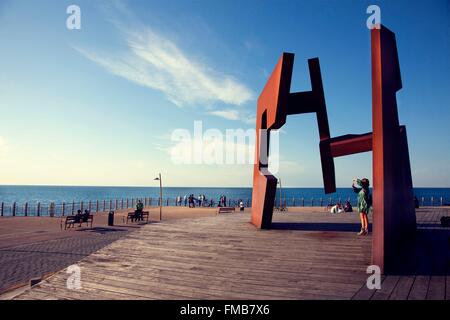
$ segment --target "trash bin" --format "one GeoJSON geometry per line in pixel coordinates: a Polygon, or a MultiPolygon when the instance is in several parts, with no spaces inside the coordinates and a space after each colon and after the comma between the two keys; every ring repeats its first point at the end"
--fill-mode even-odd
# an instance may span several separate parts
{"type": "Polygon", "coordinates": [[[114,211],[110,211],[108,215],[108,226],[113,226],[114,224],[114,211]]]}

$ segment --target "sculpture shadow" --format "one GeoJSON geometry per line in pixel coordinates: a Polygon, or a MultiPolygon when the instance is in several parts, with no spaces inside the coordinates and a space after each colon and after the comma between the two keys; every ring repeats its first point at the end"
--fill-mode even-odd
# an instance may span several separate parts
{"type": "MultiPolygon", "coordinates": [[[[300,222],[302,223],[292,222],[273,222],[271,228],[275,230],[286,230],[309,231],[319,231],[342,232],[351,232],[355,233],[359,231],[362,226],[358,223],[330,223],[326,222],[310,223],[306,223],[300,222]]],[[[370,224],[369,230],[370,232],[372,228],[370,224]]]]}
{"type": "Polygon", "coordinates": [[[126,230],[124,229],[116,228],[98,227],[94,227],[92,228],[88,228],[75,230],[78,232],[96,233],[100,234],[104,234],[120,232],[126,232],[126,230]]]}
{"type": "Polygon", "coordinates": [[[408,245],[404,247],[403,251],[397,251],[398,255],[393,268],[389,273],[393,275],[415,275],[438,276],[446,276],[450,275],[450,230],[447,228],[439,228],[438,224],[431,225],[435,228],[429,228],[430,224],[426,224],[428,228],[422,228],[423,224],[418,224],[418,228],[414,237],[408,245]]]}
{"type": "MultiPolygon", "coordinates": [[[[385,271],[387,275],[412,276],[416,275],[433,276],[450,276],[450,228],[442,228],[439,223],[418,223],[418,228],[413,237],[409,238],[409,242],[403,245],[399,244],[398,250],[394,250],[395,254],[394,262],[389,271],[385,271]]],[[[355,223],[331,223],[277,222],[273,222],[271,229],[276,230],[301,231],[314,232],[312,231],[325,232],[347,232],[354,233],[359,230],[361,224],[355,223]]],[[[372,230],[371,223],[368,231],[372,230]]]]}

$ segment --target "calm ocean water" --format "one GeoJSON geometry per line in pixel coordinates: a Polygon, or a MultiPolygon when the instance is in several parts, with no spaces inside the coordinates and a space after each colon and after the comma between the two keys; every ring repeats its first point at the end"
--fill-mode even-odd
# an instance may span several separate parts
{"type": "MultiPolygon", "coordinates": [[[[114,200],[144,198],[150,198],[157,199],[159,196],[159,187],[90,187],[68,186],[0,186],[0,203],[10,204],[14,202],[22,204],[27,202],[31,204],[40,203],[45,204],[54,203],[59,204],[63,202],[67,203],[72,202],[104,200],[114,200]]],[[[209,199],[218,200],[221,195],[225,195],[229,199],[237,200],[240,199],[251,199],[252,188],[226,188],[194,187],[164,187],[163,192],[164,205],[168,203],[165,199],[169,199],[169,204],[173,206],[175,197],[193,194],[196,196],[203,194],[209,199]]],[[[282,198],[286,200],[288,205],[294,204],[295,197],[295,205],[302,205],[302,197],[306,205],[319,205],[318,201],[321,197],[324,202],[328,202],[330,198],[334,201],[340,198],[343,200],[350,198],[353,202],[356,197],[351,188],[338,188],[336,193],[325,195],[322,188],[282,188],[282,198]]],[[[431,203],[431,197],[433,197],[436,205],[440,203],[441,196],[444,203],[450,203],[450,188],[415,188],[415,195],[421,200],[423,196],[426,205],[431,203]]],[[[279,188],[277,191],[277,197],[279,197],[279,188]]]]}

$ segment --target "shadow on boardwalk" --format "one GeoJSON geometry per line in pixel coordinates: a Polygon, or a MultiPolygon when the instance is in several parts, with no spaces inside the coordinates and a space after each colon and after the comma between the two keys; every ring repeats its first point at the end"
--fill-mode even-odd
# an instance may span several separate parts
{"type": "Polygon", "coordinates": [[[450,275],[450,229],[424,229],[419,226],[415,238],[398,257],[395,269],[388,274],[392,275],[412,275],[441,276],[450,275]]]}
{"type": "Polygon", "coordinates": [[[398,253],[394,269],[382,277],[381,289],[375,290],[371,290],[364,284],[353,297],[353,299],[392,300],[437,300],[450,299],[450,229],[442,227],[439,220],[441,216],[448,216],[450,213],[450,209],[436,209],[426,208],[417,210],[417,230],[414,238],[403,251],[398,253]]]}
{"type": "MultiPolygon", "coordinates": [[[[407,243],[402,252],[397,252],[395,267],[389,273],[389,275],[426,275],[430,276],[439,275],[441,276],[450,275],[450,228],[445,228],[440,225],[440,217],[444,215],[448,215],[448,210],[433,210],[427,211],[419,210],[417,217],[417,230],[414,239],[409,243],[407,243]]],[[[360,227],[359,223],[319,222],[274,222],[272,226],[273,230],[308,231],[312,232],[316,231],[327,232],[345,232],[356,233],[360,227]]],[[[369,231],[372,231],[372,225],[369,225],[369,231]]]]}
{"type": "MultiPolygon", "coordinates": [[[[286,230],[309,231],[325,231],[348,232],[352,232],[356,234],[360,229],[360,224],[356,223],[302,223],[274,222],[272,225],[272,229],[277,230],[286,230]]],[[[371,226],[370,229],[371,232],[371,226]]]]}

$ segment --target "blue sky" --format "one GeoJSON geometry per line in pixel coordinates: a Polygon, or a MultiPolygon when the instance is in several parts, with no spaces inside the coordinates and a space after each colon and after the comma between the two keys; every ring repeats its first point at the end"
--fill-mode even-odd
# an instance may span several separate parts
{"type": "MultiPolygon", "coordinates": [[[[319,57],[332,136],[371,131],[371,98],[370,33],[366,26],[366,8],[373,3],[380,6],[382,23],[396,33],[404,89],[397,94],[400,122],[407,126],[414,186],[450,187],[450,6],[448,1],[190,1],[49,1],[0,0],[0,184],[105,185],[153,185],[153,177],[161,171],[167,186],[251,186],[252,165],[175,164],[170,158],[170,149],[177,146],[170,138],[174,129],[183,128],[193,131],[194,121],[202,121],[204,129],[215,128],[223,132],[227,129],[253,129],[256,100],[274,66],[283,51],[296,53],[291,91],[310,90],[307,58],[319,57]],[[81,30],[68,30],[66,9],[71,3],[81,7],[81,30]]],[[[322,187],[316,120],[313,115],[290,116],[281,133],[279,175],[286,186],[322,187]]],[[[371,178],[371,153],[335,159],[338,186],[348,186],[354,176],[371,178]]]]}

